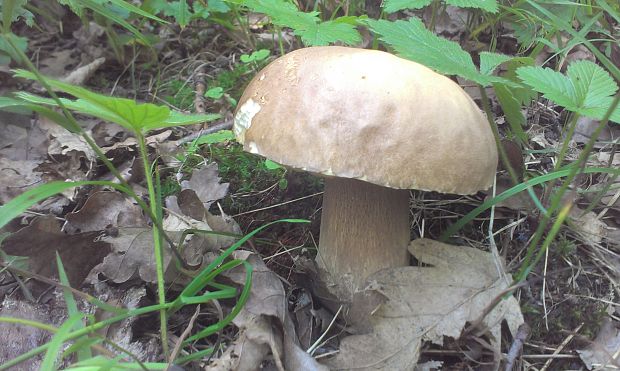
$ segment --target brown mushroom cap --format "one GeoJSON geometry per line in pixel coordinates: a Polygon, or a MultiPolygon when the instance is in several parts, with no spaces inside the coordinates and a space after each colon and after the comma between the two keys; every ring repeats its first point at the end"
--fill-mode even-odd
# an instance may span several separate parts
{"type": "Polygon", "coordinates": [[[259,154],[287,166],[324,175],[356,179],[392,188],[429,190],[447,193],[471,194],[491,186],[497,165],[496,143],[485,117],[469,96],[453,81],[419,64],[379,51],[332,46],[299,49],[279,58],[260,71],[250,83],[240,100],[234,120],[234,132],[246,151],[259,154]]]}

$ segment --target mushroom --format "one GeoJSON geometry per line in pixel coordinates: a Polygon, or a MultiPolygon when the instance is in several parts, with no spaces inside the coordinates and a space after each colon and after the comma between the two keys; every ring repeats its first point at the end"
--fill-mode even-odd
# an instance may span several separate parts
{"type": "Polygon", "coordinates": [[[317,263],[326,275],[325,280],[341,301],[350,301],[354,293],[361,289],[367,276],[382,269],[409,265],[407,246],[410,240],[409,207],[409,189],[461,194],[471,194],[492,185],[497,163],[496,144],[486,119],[472,100],[455,82],[417,63],[380,51],[333,46],[298,49],[277,59],[258,73],[245,90],[234,116],[234,133],[246,151],[260,155],[287,166],[325,176],[325,182],[317,263]]]}

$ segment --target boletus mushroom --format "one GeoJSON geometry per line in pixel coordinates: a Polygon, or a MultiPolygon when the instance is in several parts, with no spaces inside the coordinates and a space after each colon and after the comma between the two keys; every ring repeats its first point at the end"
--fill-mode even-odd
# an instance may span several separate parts
{"type": "Polygon", "coordinates": [[[478,107],[458,84],[420,64],[380,51],[335,46],[298,49],[277,59],[261,70],[249,84],[240,100],[234,118],[234,133],[244,149],[295,169],[307,171],[324,176],[325,182],[317,263],[326,273],[325,280],[341,301],[349,301],[369,275],[381,269],[409,265],[407,247],[410,240],[409,207],[409,189],[459,194],[471,194],[489,187],[492,183],[497,164],[496,145],[487,121],[478,107]]]}

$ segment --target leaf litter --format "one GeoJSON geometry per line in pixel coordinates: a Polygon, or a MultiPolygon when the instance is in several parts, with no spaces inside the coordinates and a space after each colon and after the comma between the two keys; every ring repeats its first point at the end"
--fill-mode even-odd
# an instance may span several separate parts
{"type": "MultiPolygon", "coordinates": [[[[441,345],[446,337],[457,339],[468,322],[475,322],[480,315],[511,284],[510,276],[499,277],[491,254],[474,248],[453,246],[426,239],[417,239],[409,245],[409,252],[422,263],[433,265],[429,267],[404,267],[382,270],[368,278],[366,290],[355,297],[353,306],[367,306],[366,315],[360,322],[367,322],[372,326],[369,333],[350,336],[342,340],[339,354],[325,363],[333,369],[413,369],[418,361],[422,343],[426,341],[441,345]]],[[[497,305],[481,322],[489,329],[489,339],[499,352],[501,325],[505,320],[511,333],[515,334],[523,319],[518,302],[511,296],[497,305]]]]}

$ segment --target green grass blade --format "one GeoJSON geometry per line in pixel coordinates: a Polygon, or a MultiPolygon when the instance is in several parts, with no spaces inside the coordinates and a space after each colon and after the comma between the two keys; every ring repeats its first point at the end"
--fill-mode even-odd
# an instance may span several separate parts
{"type": "Polygon", "coordinates": [[[72,328],[82,319],[82,315],[80,314],[78,315],[70,316],[61,326],[48,344],[47,350],[44,358],[39,369],[44,370],[56,370],[55,363],[57,358],[61,351],[64,342],[68,340],[68,336],[72,328]]]}
{"type": "MultiPolygon", "coordinates": [[[[530,187],[552,180],[568,176],[571,171],[570,167],[554,172],[530,179],[523,183],[518,184],[493,198],[486,201],[464,216],[451,226],[440,236],[439,240],[445,242],[468,223],[472,221],[476,217],[494,205],[511,197],[525,190],[530,187]]],[[[585,167],[582,173],[613,173],[619,171],[615,169],[595,167],[585,167]]]]}
{"type": "Polygon", "coordinates": [[[18,216],[32,206],[41,201],[49,197],[60,193],[70,188],[86,185],[95,185],[112,187],[122,192],[127,193],[126,187],[109,181],[85,181],[69,182],[55,181],[36,187],[25,192],[16,197],[1,207],[0,208],[0,229],[13,219],[18,216]]]}
{"type": "MultiPolygon", "coordinates": [[[[63,288],[63,297],[67,307],[67,311],[70,318],[75,316],[82,315],[78,309],[76,301],[71,291],[67,288],[63,288]]],[[[60,282],[65,286],[69,287],[70,285],[64,266],[58,252],[56,252],[56,262],[58,270],[59,278],[60,282]]],[[[77,354],[78,360],[84,360],[92,358],[92,353],[89,347],[81,347],[77,349],[77,354]]],[[[80,320],[74,327],[75,330],[83,328],[83,324],[80,320]]]]}

